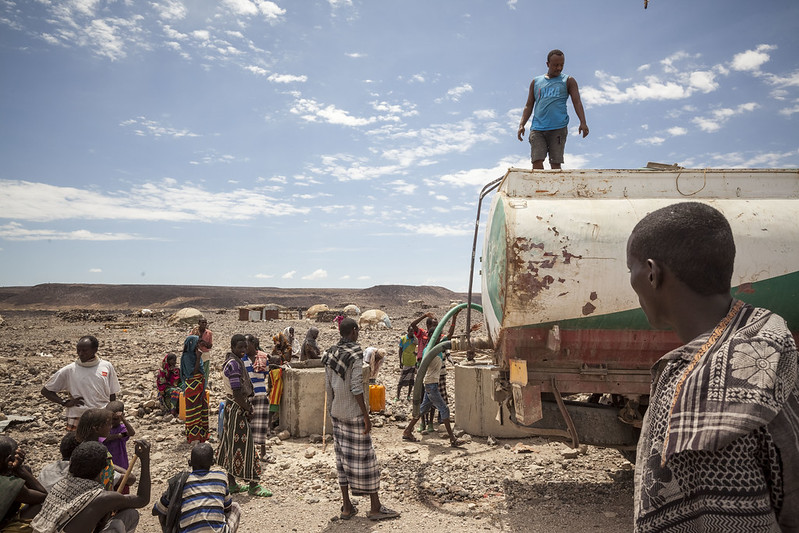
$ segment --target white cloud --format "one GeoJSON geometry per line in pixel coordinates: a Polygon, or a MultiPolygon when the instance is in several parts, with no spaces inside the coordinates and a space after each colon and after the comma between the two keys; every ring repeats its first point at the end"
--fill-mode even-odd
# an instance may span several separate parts
{"type": "Polygon", "coordinates": [[[442,237],[460,236],[473,234],[474,230],[468,223],[446,225],[440,223],[428,222],[428,223],[416,225],[412,224],[398,224],[399,227],[404,229],[408,232],[414,234],[427,236],[442,237]]]}
{"type": "Polygon", "coordinates": [[[286,10],[281,8],[273,2],[266,0],[223,0],[224,4],[237,15],[252,16],[260,14],[268,21],[275,21],[285,14],[286,10]]]}
{"type": "Polygon", "coordinates": [[[287,272],[280,277],[283,279],[293,279],[296,273],[295,269],[291,271],[287,272]]]}
{"type": "Polygon", "coordinates": [[[599,88],[588,86],[581,89],[581,98],[587,105],[597,105],[614,104],[637,101],[656,100],[672,100],[686,98],[690,93],[686,88],[674,81],[663,82],[657,76],[647,76],[643,82],[633,83],[630,87],[620,88],[620,84],[629,81],[614,77],[597,70],[596,77],[601,80],[599,88]]]}
{"type": "Polygon", "coordinates": [[[713,110],[709,116],[699,117],[692,118],[692,122],[698,126],[703,131],[711,133],[717,131],[732,117],[755,110],[760,106],[756,103],[750,102],[738,106],[734,108],[721,108],[713,110]]]}
{"type": "Polygon", "coordinates": [[[651,136],[653,137],[644,138],[636,140],[636,144],[645,145],[657,145],[661,144],[665,142],[665,138],[657,136],[651,136]]]}
{"type": "Polygon", "coordinates": [[[122,233],[97,233],[86,230],[77,230],[69,231],[45,229],[27,229],[17,222],[11,222],[4,225],[0,225],[0,239],[12,241],[41,241],[46,240],[50,241],[63,240],[92,241],[114,241],[137,240],[152,240],[136,234],[122,233]]]}
{"type": "Polygon", "coordinates": [[[447,93],[446,98],[454,102],[459,102],[464,95],[473,91],[472,85],[465,83],[461,85],[448,90],[447,93]]]}
{"type": "Polygon", "coordinates": [[[0,218],[15,220],[42,221],[75,219],[88,220],[193,221],[215,222],[251,220],[260,217],[282,216],[309,213],[309,208],[297,207],[284,200],[277,200],[253,188],[237,188],[220,192],[210,191],[192,183],[178,184],[172,180],[141,184],[131,189],[105,192],[23,181],[0,180],[0,218]]]}
{"type": "Polygon", "coordinates": [[[770,56],[767,52],[778,48],[773,45],[761,44],[753,50],[749,50],[735,55],[730,66],[733,70],[742,71],[753,71],[759,69],[762,65],[770,60],[770,56]]]}
{"type": "Polygon", "coordinates": [[[528,159],[505,158],[497,163],[493,168],[478,168],[456,172],[457,173],[444,175],[439,178],[441,182],[458,187],[471,186],[483,186],[496,179],[501,177],[507,172],[509,168],[522,168],[529,167],[531,163],[528,159]]]}
{"type": "Polygon", "coordinates": [[[367,275],[360,275],[362,276],[358,276],[357,279],[362,281],[366,280],[370,280],[371,278],[371,276],[367,275]]]}
{"type": "Polygon", "coordinates": [[[313,99],[299,98],[290,109],[290,113],[298,115],[304,120],[311,122],[323,121],[332,124],[354,127],[358,127],[376,123],[377,117],[360,118],[352,116],[346,111],[339,109],[333,105],[323,106],[313,99]]]}
{"type": "Polygon", "coordinates": [[[98,268],[92,268],[88,270],[90,271],[88,272],[93,273],[102,273],[102,269],[98,268]]]}
{"type": "Polygon", "coordinates": [[[352,0],[328,0],[329,5],[334,9],[353,5],[352,0]]]}
{"type": "Polygon", "coordinates": [[[302,277],[302,279],[307,280],[316,280],[323,279],[327,278],[328,274],[326,270],[321,269],[317,269],[312,273],[302,277]]]}
{"type": "Polygon", "coordinates": [[[283,83],[283,84],[299,82],[303,83],[307,81],[308,77],[305,75],[278,74],[277,74],[271,74],[267,79],[274,83],[283,83]]]}
{"type": "Polygon", "coordinates": [[[341,280],[348,280],[352,277],[349,275],[344,275],[339,278],[341,280]]]}
{"type": "Polygon", "coordinates": [[[689,82],[690,86],[704,93],[708,93],[718,89],[719,85],[715,80],[715,74],[710,71],[696,71],[689,74],[689,82]]]}
{"type": "Polygon", "coordinates": [[[199,134],[194,133],[185,128],[181,130],[161,125],[156,121],[150,120],[142,116],[120,122],[120,126],[133,128],[134,133],[139,136],[164,137],[180,138],[185,137],[199,137],[199,134]]]}
{"type": "Polygon", "coordinates": [[[780,114],[783,115],[790,117],[794,114],[799,113],[799,100],[797,100],[793,106],[784,108],[779,111],[780,114]]]}
{"type": "Polygon", "coordinates": [[[187,13],[187,9],[181,1],[177,0],[163,0],[159,2],[151,2],[151,6],[157,11],[160,17],[165,20],[180,20],[186,17],[187,13]]]}
{"type": "Polygon", "coordinates": [[[668,129],[667,128],[667,133],[672,136],[681,136],[687,134],[687,129],[686,129],[682,127],[673,127],[668,129]]]}
{"type": "Polygon", "coordinates": [[[484,109],[482,110],[476,110],[472,113],[477,119],[484,120],[492,120],[496,118],[496,111],[489,109],[484,109]]]}
{"type": "Polygon", "coordinates": [[[270,274],[259,273],[254,275],[254,277],[260,279],[269,279],[274,277],[274,275],[270,274]]]}
{"type": "Polygon", "coordinates": [[[407,195],[413,194],[417,188],[417,184],[409,183],[403,180],[396,180],[388,183],[388,185],[392,187],[396,193],[407,195]]]}
{"type": "Polygon", "coordinates": [[[269,71],[261,67],[253,65],[249,65],[244,67],[246,71],[247,70],[253,73],[254,74],[261,76],[266,76],[269,72],[269,71]]]}
{"type": "Polygon", "coordinates": [[[799,87],[799,70],[793,72],[786,76],[778,76],[771,74],[767,75],[767,80],[769,83],[778,87],[799,87]]]}
{"type": "Polygon", "coordinates": [[[507,0],[507,4],[508,6],[511,10],[515,10],[516,9],[516,5],[518,1],[519,0],[507,0]]]}

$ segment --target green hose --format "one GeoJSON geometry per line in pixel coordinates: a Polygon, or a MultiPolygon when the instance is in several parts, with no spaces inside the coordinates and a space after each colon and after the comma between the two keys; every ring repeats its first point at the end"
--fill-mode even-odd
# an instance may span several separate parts
{"type": "Polygon", "coordinates": [[[474,303],[469,304],[463,303],[450,309],[444,316],[430,337],[428,343],[425,347],[414,384],[413,393],[413,402],[412,417],[415,418],[419,417],[420,406],[424,390],[424,377],[428,367],[433,358],[439,355],[443,350],[451,348],[451,341],[445,341],[437,344],[444,327],[455,314],[461,310],[469,306],[481,313],[483,312],[482,306],[474,303]]]}

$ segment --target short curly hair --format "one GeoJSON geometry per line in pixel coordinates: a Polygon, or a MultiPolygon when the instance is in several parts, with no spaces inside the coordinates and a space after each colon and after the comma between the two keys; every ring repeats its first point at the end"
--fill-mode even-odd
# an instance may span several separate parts
{"type": "Polygon", "coordinates": [[[86,441],[78,445],[72,453],[70,460],[69,473],[75,477],[85,479],[96,479],[106,466],[108,450],[104,445],[97,441],[86,441]]]}
{"type": "Polygon", "coordinates": [[[729,293],[731,285],[736,249],[730,224],[721,212],[707,204],[696,202],[682,202],[658,209],[647,215],[634,227],[628,242],[629,255],[641,261],[651,259],[661,262],[682,282],[695,292],[704,296],[729,293]]]}

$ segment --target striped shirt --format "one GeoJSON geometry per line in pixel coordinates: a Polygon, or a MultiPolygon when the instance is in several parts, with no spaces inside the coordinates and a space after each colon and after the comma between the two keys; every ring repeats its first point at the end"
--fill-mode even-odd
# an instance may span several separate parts
{"type": "MultiPolygon", "coordinates": [[[[182,503],[179,521],[179,533],[194,533],[219,532],[224,531],[226,520],[225,513],[231,509],[232,498],[228,490],[227,475],[223,470],[195,470],[188,475],[182,494],[182,503]]],[[[159,514],[166,516],[170,501],[166,491],[155,505],[155,511],[159,514]]]]}
{"type": "Polygon", "coordinates": [[[247,371],[254,389],[254,394],[257,396],[266,395],[267,391],[266,392],[265,374],[261,372],[256,372],[253,367],[253,362],[246,353],[242,357],[242,361],[244,362],[246,371],[247,371]]]}

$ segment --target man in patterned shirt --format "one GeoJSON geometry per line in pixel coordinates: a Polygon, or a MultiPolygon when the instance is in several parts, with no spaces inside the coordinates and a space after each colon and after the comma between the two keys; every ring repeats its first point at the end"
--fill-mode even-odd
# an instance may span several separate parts
{"type": "Polygon", "coordinates": [[[653,367],[650,402],[642,425],[635,472],[634,522],[635,532],[754,532],[799,531],[799,385],[796,343],[784,319],[768,311],[744,303],[730,296],[735,250],[731,226],[720,212],[706,204],[685,201],[653,211],[636,225],[627,243],[627,264],[630,271],[630,282],[652,327],[673,329],[685,344],[662,357],[653,367]]]}
{"type": "Polygon", "coordinates": [[[359,326],[352,318],[344,318],[339,327],[340,341],[326,351],[322,359],[325,370],[326,389],[328,412],[333,424],[334,449],[339,483],[342,495],[341,519],[348,520],[357,514],[357,509],[352,503],[349,493],[351,487],[353,495],[366,495],[370,497],[371,508],[366,516],[371,520],[380,520],[397,517],[399,513],[382,505],[378,494],[380,474],[370,433],[372,426],[364,398],[362,367],[363,363],[363,352],[358,344],[359,326]]]}

